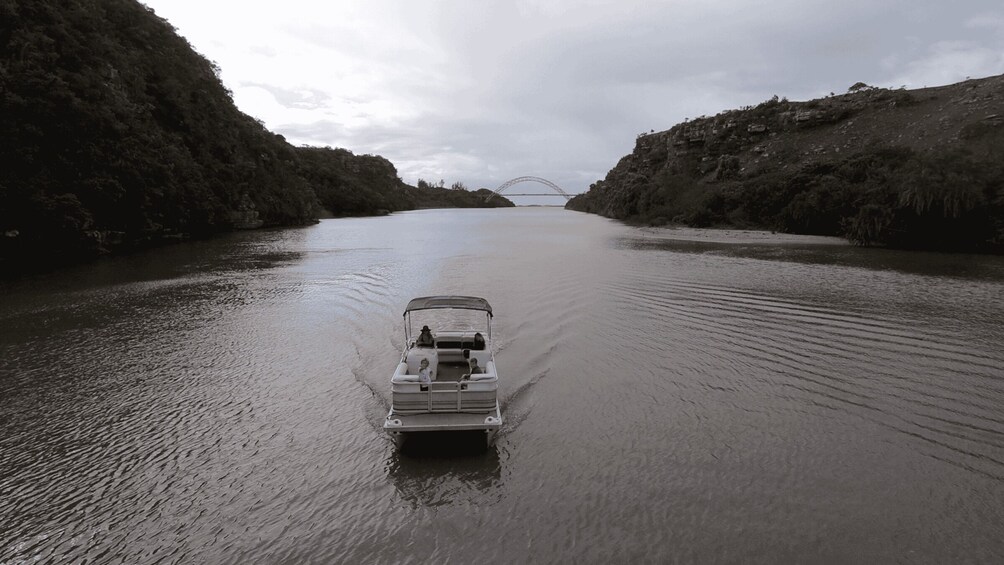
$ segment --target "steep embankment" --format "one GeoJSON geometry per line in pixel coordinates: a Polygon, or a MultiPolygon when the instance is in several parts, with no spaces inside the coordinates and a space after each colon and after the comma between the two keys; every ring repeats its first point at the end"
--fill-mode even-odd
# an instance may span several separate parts
{"type": "Polygon", "coordinates": [[[946,86],[909,91],[872,88],[859,83],[846,94],[802,103],[773,99],[758,105],[697,119],[665,131],[640,135],[633,150],[585,194],[573,199],[567,207],[610,217],[659,225],[672,222],[698,226],[723,225],[772,229],[797,233],[844,236],[856,243],[939,249],[1000,250],[1004,244],[1004,75],[946,86]]]}
{"type": "Polygon", "coordinates": [[[294,147],[236,108],[229,92],[218,79],[219,68],[195,52],[171,25],[134,0],[0,0],[0,271],[14,273],[31,264],[45,266],[120,250],[229,230],[310,223],[321,215],[363,215],[416,208],[428,196],[402,183],[392,163],[379,156],[357,156],[343,149],[294,147]]]}
{"type": "Polygon", "coordinates": [[[296,173],[296,150],[235,107],[211,63],[199,55],[167,23],[133,0],[15,0],[0,3],[0,116],[0,156],[4,165],[0,183],[0,227],[3,231],[0,258],[9,261],[55,262],[117,248],[143,245],[162,240],[238,228],[306,223],[316,216],[317,199],[305,180],[296,173]]]}

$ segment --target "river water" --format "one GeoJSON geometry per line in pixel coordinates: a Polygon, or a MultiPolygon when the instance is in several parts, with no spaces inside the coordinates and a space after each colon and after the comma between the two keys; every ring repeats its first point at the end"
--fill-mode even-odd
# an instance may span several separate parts
{"type": "Polygon", "coordinates": [[[819,239],[693,230],[643,229],[561,209],[521,208],[488,210],[426,210],[375,218],[326,220],[310,228],[251,232],[169,247],[4,283],[0,315],[0,562],[174,563],[865,562],[1002,562],[1004,552],[1004,258],[861,249],[819,239]],[[381,427],[402,342],[401,313],[410,297],[432,294],[481,294],[493,304],[505,425],[495,447],[480,453],[466,434],[441,435],[397,451],[381,427]]]}

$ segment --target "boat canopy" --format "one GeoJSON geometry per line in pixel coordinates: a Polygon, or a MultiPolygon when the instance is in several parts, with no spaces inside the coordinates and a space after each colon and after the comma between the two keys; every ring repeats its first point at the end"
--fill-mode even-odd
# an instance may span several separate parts
{"type": "Polygon", "coordinates": [[[411,311],[435,309],[458,309],[477,310],[487,312],[488,316],[493,316],[491,306],[484,298],[467,296],[444,295],[442,296],[432,296],[415,298],[410,301],[405,311],[404,315],[408,315],[411,311]]]}

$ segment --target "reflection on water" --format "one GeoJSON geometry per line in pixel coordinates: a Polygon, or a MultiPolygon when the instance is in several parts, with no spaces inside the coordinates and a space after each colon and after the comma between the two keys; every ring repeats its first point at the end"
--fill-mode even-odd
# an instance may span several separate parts
{"type": "Polygon", "coordinates": [[[311,228],[249,232],[166,248],[1,284],[0,323],[0,562],[405,562],[846,561],[997,562],[1004,551],[1004,372],[1004,262],[1002,258],[873,250],[811,240],[770,241],[703,232],[687,240],[668,230],[630,228],[601,218],[551,209],[422,211],[375,218],[329,220],[311,228]],[[481,434],[442,434],[418,439],[398,453],[380,427],[390,398],[389,381],[403,344],[402,310],[410,297],[428,294],[480,294],[492,302],[505,424],[495,447],[483,452],[481,434]]]}
{"type": "Polygon", "coordinates": [[[413,437],[404,445],[402,450],[389,450],[386,468],[388,477],[397,490],[400,497],[414,508],[449,505],[476,499],[482,502],[498,502],[501,496],[502,465],[497,445],[485,450],[484,432],[446,432],[413,437]]]}
{"type": "Polygon", "coordinates": [[[988,256],[963,254],[906,252],[879,248],[863,248],[846,245],[837,245],[832,240],[825,243],[801,242],[795,239],[773,244],[745,242],[737,235],[732,242],[672,239],[672,232],[660,236],[657,232],[646,237],[640,234],[634,234],[615,239],[614,247],[638,250],[657,250],[684,253],[697,253],[819,265],[843,266],[863,269],[882,270],[894,270],[902,273],[942,277],[946,276],[967,279],[979,279],[998,282],[1004,279],[1004,262],[988,256]]]}

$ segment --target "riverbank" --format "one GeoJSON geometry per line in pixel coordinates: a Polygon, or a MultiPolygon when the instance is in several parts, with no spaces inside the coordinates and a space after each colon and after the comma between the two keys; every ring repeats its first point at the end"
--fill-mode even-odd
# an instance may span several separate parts
{"type": "Polygon", "coordinates": [[[821,245],[841,247],[849,247],[853,246],[846,239],[838,237],[782,233],[763,230],[753,230],[722,228],[695,228],[684,226],[675,227],[640,227],[639,231],[651,237],[670,240],[715,243],[728,244],[732,243],[737,244],[816,245],[821,245]]]}

